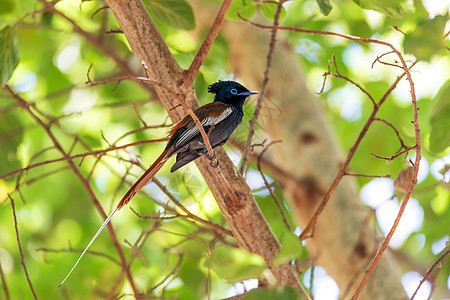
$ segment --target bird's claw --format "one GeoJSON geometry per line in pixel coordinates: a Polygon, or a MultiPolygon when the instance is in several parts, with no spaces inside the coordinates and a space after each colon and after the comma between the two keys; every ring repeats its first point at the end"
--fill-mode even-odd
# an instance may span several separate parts
{"type": "Polygon", "coordinates": [[[217,168],[219,166],[219,162],[216,158],[216,160],[211,160],[210,165],[212,168],[217,168]]]}
{"type": "Polygon", "coordinates": [[[216,159],[216,154],[214,150],[213,152],[213,156],[210,156],[208,152],[208,150],[205,154],[208,160],[212,161],[216,159]]]}
{"type": "Polygon", "coordinates": [[[208,152],[205,153],[207,154],[205,154],[208,160],[210,160],[210,166],[214,168],[217,168],[219,165],[219,161],[217,159],[215,151],[213,151],[213,156],[210,156],[208,152]]]}

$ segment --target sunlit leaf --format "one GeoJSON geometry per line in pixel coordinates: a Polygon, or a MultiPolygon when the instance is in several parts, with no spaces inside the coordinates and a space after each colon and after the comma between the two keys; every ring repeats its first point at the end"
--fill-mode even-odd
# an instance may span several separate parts
{"type": "Polygon", "coordinates": [[[422,60],[429,61],[433,55],[442,49],[443,43],[443,38],[445,26],[448,20],[448,15],[443,16],[437,16],[432,20],[427,19],[419,23],[414,30],[406,35],[403,45],[405,52],[413,54],[417,59],[422,60]]]}
{"type": "MultiPolygon", "coordinates": [[[[277,3],[273,2],[268,2],[266,3],[262,3],[259,7],[260,10],[263,15],[270,20],[274,20],[275,14],[277,10],[277,3]]],[[[282,7],[280,13],[279,19],[281,20],[285,18],[286,16],[286,11],[284,7],[282,7]]]]}
{"type": "Polygon", "coordinates": [[[19,55],[18,50],[17,39],[12,28],[9,26],[5,26],[0,32],[0,80],[2,84],[6,84],[12,75],[19,62],[19,55]]]}
{"type": "Polygon", "coordinates": [[[448,82],[442,87],[435,100],[435,105],[431,112],[430,121],[431,128],[430,139],[430,150],[434,152],[441,152],[445,150],[449,146],[450,136],[450,124],[449,120],[450,112],[450,81],[446,81],[448,82]]]}
{"type": "MultiPolygon", "coordinates": [[[[0,138],[0,174],[5,174],[21,167],[17,155],[17,145],[22,137],[22,133],[18,129],[21,123],[20,120],[13,115],[9,114],[5,114],[0,117],[0,133],[19,132],[12,137],[6,138],[0,138]]],[[[9,177],[4,180],[7,180],[13,179],[9,177]]]]}
{"type": "Polygon", "coordinates": [[[264,259],[260,256],[256,254],[253,254],[241,249],[232,249],[222,245],[220,245],[214,248],[214,255],[205,263],[210,267],[221,277],[230,282],[236,282],[252,278],[256,278],[260,277],[262,272],[266,267],[264,259]]]}
{"type": "Polygon", "coordinates": [[[148,6],[150,10],[154,15],[158,19],[165,24],[173,27],[188,30],[195,29],[195,20],[192,8],[189,3],[184,0],[148,0],[148,6]]]}
{"type": "Polygon", "coordinates": [[[450,193],[449,189],[444,186],[437,186],[436,189],[436,195],[432,200],[431,204],[434,212],[439,215],[443,214],[447,209],[449,205],[450,199],[450,193]]]}
{"type": "Polygon", "coordinates": [[[303,251],[303,247],[297,236],[291,233],[288,233],[283,236],[281,240],[282,246],[280,251],[278,255],[275,259],[274,262],[278,264],[286,263],[287,261],[292,260],[300,256],[301,252],[303,251]]]}
{"type": "Polygon", "coordinates": [[[330,2],[329,0],[316,0],[317,3],[319,7],[322,14],[326,16],[330,13],[333,7],[330,2]]]}
{"type": "Polygon", "coordinates": [[[401,0],[352,0],[361,7],[365,9],[368,9],[377,11],[385,14],[391,17],[396,18],[400,18],[402,15],[401,2],[404,2],[401,0]]]}
{"type": "Polygon", "coordinates": [[[233,1],[226,15],[227,19],[234,20],[241,20],[238,15],[238,14],[242,17],[246,19],[250,18],[253,16],[257,9],[257,5],[254,1],[236,0],[234,1],[233,1]]]}
{"type": "Polygon", "coordinates": [[[244,298],[246,300],[283,300],[287,299],[291,300],[302,299],[299,295],[297,291],[290,287],[285,286],[282,286],[269,289],[255,289],[247,293],[244,298]]]}

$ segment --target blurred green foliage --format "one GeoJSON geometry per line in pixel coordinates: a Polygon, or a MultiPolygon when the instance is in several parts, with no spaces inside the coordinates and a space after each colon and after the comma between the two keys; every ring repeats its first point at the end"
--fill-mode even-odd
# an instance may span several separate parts
{"type": "MultiPolygon", "coordinates": [[[[120,29],[112,13],[102,8],[105,3],[94,1],[63,1],[54,6],[86,31],[98,38],[97,42],[89,41],[61,16],[48,11],[33,15],[29,13],[42,8],[41,1],[3,0],[0,6],[0,65],[1,79],[28,101],[32,110],[48,124],[63,149],[71,155],[105,149],[111,144],[122,144],[165,137],[170,123],[164,110],[144,87],[130,82],[92,87],[85,86],[89,65],[94,64],[89,76],[94,79],[111,77],[124,72],[110,54],[101,50],[99,43],[111,51],[139,73],[139,63],[133,56],[122,34],[104,34],[109,29],[120,29]],[[144,130],[137,112],[149,126],[162,125],[144,130]]],[[[109,234],[102,234],[92,249],[108,256],[87,255],[64,287],[56,288],[101,221],[86,190],[65,161],[61,160],[0,179],[0,262],[12,300],[31,298],[20,263],[12,215],[6,192],[15,198],[21,240],[29,273],[38,295],[46,299],[57,299],[67,295],[75,299],[104,299],[121,271],[109,234]]],[[[385,40],[404,47],[408,61],[420,60],[412,71],[419,91],[418,98],[423,154],[429,165],[450,154],[449,90],[448,79],[450,67],[448,35],[444,37],[448,14],[430,17],[421,1],[332,1],[297,0],[287,2],[283,8],[281,25],[310,29],[334,31],[385,40]],[[436,78],[418,77],[423,69],[436,78]],[[422,85],[432,85],[432,90],[425,90],[422,85]]],[[[127,257],[138,252],[131,269],[139,289],[153,295],[184,299],[199,299],[210,293],[213,298],[225,297],[235,282],[258,276],[265,268],[263,261],[232,247],[234,240],[227,237],[224,243],[208,228],[180,217],[166,220],[141,219],[127,209],[112,221],[127,257]]],[[[319,91],[331,56],[336,56],[339,72],[363,85],[378,101],[400,73],[394,68],[371,63],[384,51],[372,45],[356,43],[333,37],[285,32],[285,36],[298,55],[311,90],[319,91]]],[[[11,96],[2,88],[0,95],[0,176],[38,162],[44,162],[62,157],[47,134],[11,96]]],[[[143,173],[141,168],[128,162],[140,159],[147,165],[164,149],[164,143],[151,143],[109,153],[99,159],[93,155],[73,160],[85,178],[89,177],[92,188],[108,212],[129,187],[121,179],[131,182],[143,173]]],[[[424,219],[420,230],[413,233],[398,250],[425,270],[440,256],[432,251],[433,244],[449,235],[450,222],[449,185],[428,172],[413,194],[424,210],[424,219]]],[[[206,32],[192,32],[201,16],[194,13],[188,0],[147,0],[147,8],[180,65],[187,69],[206,32]]],[[[328,78],[324,92],[318,97],[344,150],[351,147],[373,107],[371,102],[347,82],[336,78],[328,78]],[[356,100],[345,105],[347,98],[356,100]],[[355,115],[347,115],[355,107],[355,115]]],[[[220,211],[196,168],[192,163],[181,172],[170,174],[168,165],[163,168],[158,178],[174,196],[196,215],[226,227],[220,211]]],[[[400,142],[391,127],[377,122],[371,128],[351,163],[351,172],[394,176],[409,163],[400,158],[389,163],[373,157],[371,153],[388,157],[400,150],[400,142]]],[[[219,34],[193,86],[202,105],[212,100],[205,88],[215,80],[228,78],[229,42],[219,34]]],[[[307,261],[308,253],[295,243],[295,236],[288,232],[272,199],[261,183],[255,190],[257,200],[272,229],[283,245],[280,259],[307,261]]],[[[408,93],[393,92],[378,115],[394,124],[407,146],[413,146],[412,108],[408,93]]],[[[175,215],[164,209],[165,204],[174,205],[152,182],[132,203],[132,209],[145,216],[175,215]]],[[[270,20],[276,6],[270,2],[234,0],[227,15],[228,21],[239,21],[238,14],[247,19],[260,12],[270,20]]],[[[249,293],[246,299],[295,299],[295,292],[287,288],[280,290],[262,290],[249,293]]],[[[438,290],[446,288],[450,267],[447,260],[436,279],[438,290]]],[[[281,188],[275,181],[273,187],[290,224],[294,228],[281,188]]],[[[244,124],[235,135],[238,140],[246,139],[247,129],[244,124]]],[[[129,285],[123,284],[115,293],[130,293],[129,285]]],[[[252,165],[248,181],[260,177],[252,165]]],[[[245,107],[247,125],[253,109],[252,105],[245,107]]],[[[361,187],[372,179],[356,178],[361,187]]],[[[264,137],[264,125],[258,127],[257,136],[264,137]]],[[[239,156],[234,149],[227,147],[231,157],[239,156]]],[[[408,271],[417,266],[405,265],[402,270],[408,271]]],[[[385,61],[395,63],[388,54],[385,61]]],[[[0,297],[6,297],[3,285],[0,297]]]]}

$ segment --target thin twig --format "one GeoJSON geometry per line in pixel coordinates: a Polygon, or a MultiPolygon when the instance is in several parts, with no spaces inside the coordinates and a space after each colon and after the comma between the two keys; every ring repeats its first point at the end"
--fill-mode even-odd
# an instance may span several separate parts
{"type": "Polygon", "coordinates": [[[230,236],[233,236],[233,233],[231,231],[211,222],[203,219],[199,217],[192,213],[185,207],[170,193],[168,191],[166,188],[158,179],[154,178],[153,181],[164,194],[178,207],[185,213],[187,218],[190,218],[216,230],[230,236]]]}
{"type": "Polygon", "coordinates": [[[420,282],[417,288],[411,297],[410,300],[413,300],[415,297],[422,284],[428,279],[435,268],[440,268],[442,264],[442,263],[445,259],[450,253],[450,249],[448,249],[427,271],[425,275],[420,282]]]}
{"type": "MultiPolygon", "coordinates": [[[[69,244],[69,248],[63,249],[54,249],[46,248],[44,247],[35,249],[36,252],[53,253],[65,253],[69,252],[76,253],[82,253],[84,249],[76,249],[72,248],[69,244]]],[[[88,250],[85,254],[90,254],[96,256],[103,257],[108,259],[114,263],[120,266],[121,266],[121,262],[117,260],[111,256],[101,252],[97,251],[88,250]]]]}
{"type": "Polygon", "coordinates": [[[371,155],[377,158],[385,160],[391,161],[395,159],[401,155],[406,153],[406,154],[411,150],[416,148],[416,146],[411,146],[413,147],[408,147],[404,150],[397,153],[390,157],[385,157],[379,156],[373,153],[371,153],[371,155]]]}
{"type": "Polygon", "coordinates": [[[78,158],[84,158],[88,156],[93,156],[102,155],[108,152],[117,150],[124,149],[134,146],[143,145],[151,143],[165,142],[168,141],[168,138],[161,138],[163,139],[148,140],[135,142],[119,146],[113,146],[107,149],[94,151],[89,152],[70,156],[65,156],[60,158],[37,163],[8,173],[0,176],[0,180],[1,179],[14,175],[18,173],[27,172],[30,170],[40,166],[49,164],[57,162],[72,160],[78,158]]]}
{"type": "Polygon", "coordinates": [[[220,9],[212,25],[210,30],[207,35],[196,56],[190,66],[185,75],[185,85],[192,85],[196,76],[208,53],[212,44],[217,36],[223,22],[226,14],[233,0],[224,0],[220,9]]]}
{"type": "Polygon", "coordinates": [[[276,43],[277,26],[278,26],[283,3],[286,2],[280,0],[277,4],[277,9],[274,16],[274,19],[268,53],[266,63],[266,67],[263,80],[261,89],[256,105],[253,116],[249,124],[249,131],[246,143],[246,145],[242,154],[242,160],[239,172],[243,175],[246,168],[249,153],[255,131],[257,121],[261,110],[262,104],[266,91],[267,86],[269,79],[269,73],[271,68],[272,62],[272,58],[276,43]]]}
{"type": "Polygon", "coordinates": [[[266,187],[273,199],[278,208],[279,211],[282,217],[284,223],[289,232],[291,232],[291,228],[288,222],[281,205],[279,201],[271,187],[262,171],[261,166],[261,158],[270,146],[276,143],[282,142],[279,140],[275,140],[277,141],[273,141],[266,146],[264,148],[258,156],[257,165],[257,167],[260,173],[266,187]]]}
{"type": "Polygon", "coordinates": [[[10,300],[10,296],[7,284],[6,279],[4,275],[3,269],[1,263],[1,259],[0,262],[0,275],[3,287],[3,289],[5,292],[5,294],[6,300],[10,300]]]}
{"type": "MultiPolygon", "coordinates": [[[[42,127],[50,139],[53,143],[56,149],[65,157],[69,157],[68,155],[59,142],[56,137],[51,131],[49,126],[42,121],[31,109],[29,104],[21,97],[16,93],[6,84],[5,87],[8,91],[20,105],[23,109],[27,111],[30,116],[42,127]]],[[[83,185],[97,209],[105,220],[107,216],[95,194],[89,182],[81,173],[77,167],[72,160],[68,159],[67,161],[72,170],[77,177],[83,185]]],[[[134,280],[131,274],[130,270],[126,264],[125,256],[117,239],[117,236],[114,229],[109,222],[108,227],[111,238],[122,263],[122,268],[126,270],[127,277],[134,294],[137,295],[138,291],[135,285],[134,280]]]]}
{"type": "Polygon", "coordinates": [[[362,177],[373,178],[390,178],[391,176],[387,174],[388,175],[371,175],[363,174],[351,173],[346,171],[344,174],[346,176],[362,177]]]}
{"type": "Polygon", "coordinates": [[[406,149],[408,148],[404,143],[403,139],[401,137],[399,132],[393,124],[389,122],[384,119],[380,118],[375,118],[374,121],[378,121],[384,123],[393,129],[393,130],[397,136],[402,148],[406,149]]]}
{"type": "Polygon", "coordinates": [[[21,258],[21,263],[25,273],[28,284],[34,297],[34,299],[38,299],[30,279],[29,276],[25,262],[25,260],[22,249],[19,236],[18,225],[15,209],[14,201],[10,195],[8,194],[11,203],[14,220],[15,229],[18,246],[21,258]]]}

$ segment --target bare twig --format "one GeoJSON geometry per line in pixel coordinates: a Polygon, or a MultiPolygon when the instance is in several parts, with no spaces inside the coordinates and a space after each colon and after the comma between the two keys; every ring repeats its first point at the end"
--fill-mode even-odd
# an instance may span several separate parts
{"type": "Polygon", "coordinates": [[[404,143],[402,138],[401,137],[399,132],[393,124],[389,122],[384,119],[380,118],[375,118],[374,121],[378,121],[384,123],[393,129],[393,130],[397,136],[402,148],[406,149],[408,148],[404,143]]]}
{"type": "Polygon", "coordinates": [[[444,253],[427,271],[425,275],[420,282],[417,288],[411,297],[410,300],[413,300],[417,294],[418,291],[424,282],[429,278],[431,274],[436,268],[440,268],[442,263],[445,259],[450,253],[450,249],[447,249],[444,253]]]}
{"type": "Polygon", "coordinates": [[[218,33],[225,18],[225,16],[231,4],[232,0],[224,0],[220,9],[213,23],[209,32],[199,50],[191,65],[185,74],[185,85],[192,85],[197,74],[208,52],[218,33]]]}
{"type": "Polygon", "coordinates": [[[9,291],[4,274],[2,266],[0,260],[0,275],[2,283],[3,289],[5,293],[6,300],[10,300],[10,296],[9,291]]]}
{"type": "MultiPolygon", "coordinates": [[[[53,253],[65,253],[69,252],[76,253],[82,253],[84,249],[76,249],[72,248],[69,244],[69,248],[61,249],[54,249],[46,248],[44,247],[35,249],[36,252],[53,253]]],[[[121,262],[117,260],[111,256],[101,252],[89,250],[85,253],[90,254],[91,254],[95,256],[103,257],[108,259],[114,263],[120,266],[121,266],[121,262]]]]}
{"type": "Polygon", "coordinates": [[[222,227],[216,224],[210,222],[199,217],[192,213],[177,200],[172,194],[168,192],[166,188],[158,179],[154,178],[153,181],[170,200],[186,214],[186,217],[190,218],[216,230],[230,236],[233,236],[233,233],[229,230],[222,227]]]}
{"type": "Polygon", "coordinates": [[[289,232],[291,232],[291,228],[284,213],[281,205],[279,201],[271,187],[262,171],[261,166],[261,158],[270,146],[276,143],[282,142],[280,140],[276,140],[271,142],[266,146],[264,148],[258,156],[257,165],[259,171],[266,187],[270,194],[274,200],[275,204],[276,204],[281,215],[284,223],[289,232]]]}
{"type": "Polygon", "coordinates": [[[372,178],[389,178],[392,176],[388,175],[373,175],[361,174],[351,173],[346,171],[344,174],[346,176],[363,177],[372,178]]]}
{"type": "Polygon", "coordinates": [[[113,146],[107,149],[89,152],[75,155],[71,156],[65,156],[57,159],[49,160],[42,162],[30,165],[24,168],[13,171],[0,176],[0,180],[1,179],[14,175],[18,173],[27,172],[30,170],[40,166],[49,164],[57,162],[72,160],[78,158],[84,158],[88,156],[93,156],[102,155],[108,152],[117,150],[124,149],[134,146],[147,144],[152,143],[164,142],[168,141],[168,138],[163,138],[161,139],[150,140],[144,141],[140,141],[127,144],[119,146],[113,146]]]}
{"type": "Polygon", "coordinates": [[[385,157],[379,156],[373,153],[371,153],[371,155],[377,158],[386,160],[391,161],[395,159],[401,155],[406,153],[406,154],[411,150],[416,148],[416,146],[411,146],[413,147],[406,147],[406,149],[397,153],[390,157],[385,157]]]}
{"type": "Polygon", "coordinates": [[[11,203],[14,220],[15,229],[18,246],[21,258],[21,263],[25,273],[28,284],[33,295],[34,299],[38,299],[30,279],[25,262],[25,260],[20,241],[18,228],[18,224],[15,209],[14,201],[12,197],[8,194],[11,203]]]}
{"type": "MultiPolygon", "coordinates": [[[[53,143],[55,147],[66,159],[68,155],[54,135],[51,131],[49,126],[42,121],[31,109],[29,104],[9,87],[7,84],[5,87],[8,91],[20,105],[23,109],[27,111],[30,116],[42,127],[50,139],[53,143]]],[[[88,181],[86,180],[72,160],[68,159],[67,161],[72,170],[77,177],[81,182],[88,193],[97,209],[105,220],[107,216],[103,209],[94,192],[88,181]]],[[[131,276],[131,272],[126,264],[125,256],[117,239],[115,231],[111,224],[108,224],[108,226],[113,243],[120,258],[123,268],[125,268],[128,280],[133,291],[136,296],[138,292],[134,282],[134,278],[131,276]]]]}
{"type": "Polygon", "coordinates": [[[268,53],[266,63],[266,67],[263,80],[261,90],[257,102],[253,116],[249,124],[249,133],[247,138],[246,145],[242,154],[242,160],[240,168],[241,175],[242,173],[243,175],[247,164],[248,158],[249,153],[255,131],[257,121],[261,110],[262,104],[266,91],[267,86],[269,79],[269,73],[271,68],[272,62],[272,58],[276,43],[277,25],[278,27],[280,14],[285,0],[280,0],[277,4],[277,9],[274,16],[274,19],[268,53]]]}

